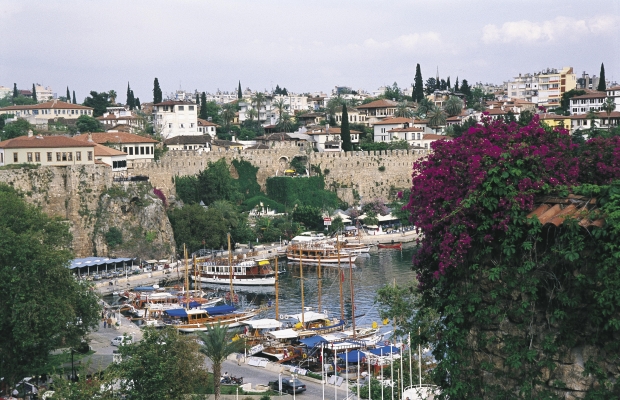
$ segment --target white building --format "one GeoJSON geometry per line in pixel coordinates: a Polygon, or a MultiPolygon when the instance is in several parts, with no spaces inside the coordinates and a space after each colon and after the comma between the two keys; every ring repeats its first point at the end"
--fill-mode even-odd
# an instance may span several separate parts
{"type": "Polygon", "coordinates": [[[395,117],[376,122],[374,126],[373,138],[374,142],[390,142],[393,140],[405,140],[409,142],[415,139],[415,137],[421,138],[420,134],[427,133],[433,133],[432,129],[428,128],[426,120],[416,120],[412,118],[396,117],[395,117]]]}
{"type": "Polygon", "coordinates": [[[587,93],[583,95],[577,96],[570,98],[570,111],[572,115],[586,114],[591,111],[600,111],[607,97],[607,93],[603,92],[593,91],[594,92],[587,93]]]}
{"type": "Polygon", "coordinates": [[[606,88],[607,96],[607,97],[613,99],[616,105],[615,111],[620,111],[620,86],[614,86],[607,89],[606,88]]]}
{"type": "Polygon", "coordinates": [[[48,120],[59,118],[75,120],[82,115],[92,116],[93,109],[89,107],[55,100],[33,105],[23,105],[11,106],[0,108],[0,115],[5,114],[13,115],[16,118],[21,118],[26,120],[40,129],[47,129],[48,120]]]}
{"type": "Polygon", "coordinates": [[[177,101],[171,100],[167,100],[153,105],[153,122],[155,130],[162,135],[164,139],[176,136],[201,135],[202,133],[198,131],[197,110],[197,105],[192,102],[177,101]]]}
{"type": "MultiPolygon", "coordinates": [[[[54,96],[54,94],[51,87],[45,87],[37,83],[35,86],[36,97],[38,102],[41,103],[53,100],[54,96]]],[[[69,98],[68,101],[70,101],[69,98]]]]}
{"type": "Polygon", "coordinates": [[[97,132],[93,133],[84,133],[73,138],[85,142],[100,144],[115,148],[120,151],[126,154],[126,160],[130,163],[130,167],[137,162],[150,162],[154,160],[154,152],[155,146],[160,142],[150,138],[124,132],[97,132]]]}

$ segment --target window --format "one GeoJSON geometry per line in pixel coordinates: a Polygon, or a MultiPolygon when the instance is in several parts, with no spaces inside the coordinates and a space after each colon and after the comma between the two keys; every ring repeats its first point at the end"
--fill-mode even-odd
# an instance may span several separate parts
{"type": "Polygon", "coordinates": [[[134,151],[135,155],[139,155],[139,146],[135,146],[134,151]]]}
{"type": "Polygon", "coordinates": [[[76,153],[76,161],[81,161],[81,152],[79,151],[77,152],[76,153]]]}
{"type": "Polygon", "coordinates": [[[56,152],[56,158],[57,162],[60,162],[61,160],[61,154],[60,152],[56,152]]]}
{"type": "Polygon", "coordinates": [[[180,128],[184,128],[184,124],[182,122],[180,125],[180,128]]]}
{"type": "Polygon", "coordinates": [[[190,123],[190,128],[194,128],[194,123],[190,123]]]}
{"type": "Polygon", "coordinates": [[[184,111],[184,106],[178,106],[178,111],[184,111]]]}
{"type": "Polygon", "coordinates": [[[67,154],[66,152],[62,152],[62,161],[67,161],[67,154]]]}
{"type": "Polygon", "coordinates": [[[37,162],[41,162],[41,153],[39,152],[35,152],[35,161],[37,162]]]}
{"type": "Polygon", "coordinates": [[[27,162],[31,163],[32,161],[33,163],[33,153],[31,152],[27,152],[27,162]]]}
{"type": "Polygon", "coordinates": [[[72,152],[68,152],[68,161],[73,161],[73,154],[72,152]]]}
{"type": "Polygon", "coordinates": [[[129,155],[133,155],[133,147],[129,147],[129,155]]]}
{"type": "Polygon", "coordinates": [[[52,152],[47,152],[47,160],[48,162],[52,162],[52,152]]]}
{"type": "Polygon", "coordinates": [[[127,147],[126,146],[122,148],[124,149],[122,151],[126,153],[127,153],[127,147]]]}
{"type": "Polygon", "coordinates": [[[92,161],[93,159],[93,153],[92,151],[88,151],[87,154],[88,161],[92,161]]]}
{"type": "Polygon", "coordinates": [[[140,154],[143,155],[145,154],[145,150],[143,146],[140,146],[140,154]]]}
{"type": "Polygon", "coordinates": [[[172,123],[169,123],[168,126],[168,128],[172,128],[172,123]]]}
{"type": "Polygon", "coordinates": [[[13,155],[14,162],[17,163],[18,161],[18,153],[16,152],[14,152],[13,155]]]}
{"type": "Polygon", "coordinates": [[[193,111],[194,110],[194,106],[188,106],[189,111],[193,111]]]}

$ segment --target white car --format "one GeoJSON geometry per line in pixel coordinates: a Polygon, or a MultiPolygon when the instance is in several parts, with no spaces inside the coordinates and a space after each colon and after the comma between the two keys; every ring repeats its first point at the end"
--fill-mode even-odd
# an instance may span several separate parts
{"type": "Polygon", "coordinates": [[[118,336],[111,340],[111,345],[114,346],[119,346],[132,344],[132,340],[130,337],[124,336],[118,336]]]}

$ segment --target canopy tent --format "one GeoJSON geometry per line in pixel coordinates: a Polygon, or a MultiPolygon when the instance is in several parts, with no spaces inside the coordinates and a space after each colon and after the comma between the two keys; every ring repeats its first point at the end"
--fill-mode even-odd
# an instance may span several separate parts
{"type": "Polygon", "coordinates": [[[204,310],[196,309],[191,309],[179,308],[177,309],[173,309],[165,310],[164,313],[165,313],[172,317],[188,317],[188,315],[199,314],[206,312],[204,310]]]}
{"type": "Polygon", "coordinates": [[[270,335],[277,339],[284,339],[297,338],[298,336],[298,332],[292,329],[285,329],[283,330],[279,330],[268,332],[267,335],[270,335]]]}
{"type": "Polygon", "coordinates": [[[347,340],[344,341],[329,343],[326,348],[330,350],[335,350],[337,351],[342,350],[359,348],[363,345],[361,342],[357,341],[346,341],[347,340]]]}
{"type": "Polygon", "coordinates": [[[147,291],[154,291],[156,288],[152,286],[138,286],[134,288],[134,291],[146,292],[147,291]]]}
{"type": "Polygon", "coordinates": [[[328,340],[327,340],[321,336],[317,335],[316,336],[312,336],[304,339],[301,339],[300,342],[305,345],[309,348],[315,347],[317,345],[321,343],[328,343],[328,340]]]}
{"type": "Polygon", "coordinates": [[[343,360],[348,360],[348,362],[352,363],[356,363],[359,361],[363,361],[366,357],[365,353],[358,350],[352,350],[351,352],[338,354],[338,358],[340,358],[343,360]]]}
{"type": "MultiPolygon", "coordinates": [[[[303,311],[304,322],[308,322],[325,319],[328,319],[328,315],[323,313],[319,313],[311,311],[305,311],[304,313],[303,311]]],[[[296,314],[290,315],[286,318],[291,318],[296,320],[301,321],[302,315],[300,312],[299,314],[296,314]]]]}
{"type": "Polygon", "coordinates": [[[380,347],[370,350],[370,353],[380,356],[384,356],[392,354],[397,354],[401,351],[398,347],[392,346],[382,346],[384,347],[380,347]]]}
{"type": "Polygon", "coordinates": [[[223,305],[219,306],[209,307],[205,308],[205,311],[207,311],[209,315],[221,315],[228,314],[234,312],[237,308],[233,306],[229,305],[223,305]]]}
{"type": "Polygon", "coordinates": [[[123,269],[126,263],[130,262],[133,267],[134,258],[118,258],[96,257],[88,257],[84,258],[77,258],[72,260],[68,267],[71,271],[80,275],[84,274],[89,275],[92,267],[96,267],[93,269],[98,273],[101,267],[106,266],[100,270],[107,271],[110,269],[115,270],[118,268],[123,269]]]}
{"type": "Polygon", "coordinates": [[[280,328],[282,325],[282,323],[274,319],[258,319],[254,320],[244,321],[246,322],[244,323],[250,326],[254,329],[271,329],[280,328]]]}

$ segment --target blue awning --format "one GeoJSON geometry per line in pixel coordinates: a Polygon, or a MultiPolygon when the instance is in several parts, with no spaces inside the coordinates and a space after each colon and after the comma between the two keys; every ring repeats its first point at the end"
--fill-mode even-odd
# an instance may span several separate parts
{"type": "Polygon", "coordinates": [[[139,286],[132,289],[135,291],[143,291],[141,292],[148,291],[153,291],[156,289],[152,286],[139,286]]]}
{"type": "Polygon", "coordinates": [[[328,343],[329,342],[322,337],[318,335],[314,336],[313,336],[303,339],[301,339],[300,342],[310,348],[314,347],[322,342],[324,343],[328,343]]]}
{"type": "Polygon", "coordinates": [[[200,303],[196,301],[192,301],[189,303],[189,307],[192,308],[196,308],[200,307],[201,303],[200,303]]]}
{"type": "Polygon", "coordinates": [[[219,315],[228,314],[234,312],[236,309],[236,307],[229,305],[221,305],[223,306],[219,306],[209,307],[205,308],[209,315],[219,315]]]}
{"type": "Polygon", "coordinates": [[[388,356],[392,353],[399,353],[399,348],[394,346],[383,346],[385,347],[381,347],[374,349],[370,350],[371,353],[375,355],[384,356],[388,356]]]}
{"type": "Polygon", "coordinates": [[[181,308],[177,309],[174,309],[166,310],[165,313],[173,317],[187,317],[187,313],[185,309],[181,308]]]}
{"type": "Polygon", "coordinates": [[[359,359],[359,361],[360,361],[365,358],[365,354],[362,352],[358,350],[352,350],[351,352],[338,354],[339,355],[337,356],[343,360],[348,360],[348,362],[357,363],[359,359]]]}

